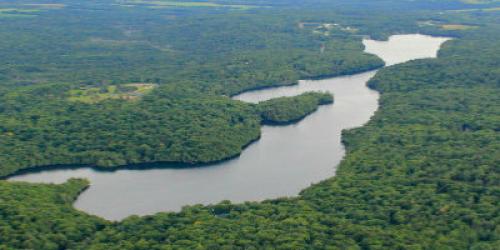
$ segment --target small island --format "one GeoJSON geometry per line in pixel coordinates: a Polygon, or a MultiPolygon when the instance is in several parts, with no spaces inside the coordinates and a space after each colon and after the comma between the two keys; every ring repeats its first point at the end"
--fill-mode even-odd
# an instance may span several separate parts
{"type": "Polygon", "coordinates": [[[293,123],[299,121],[316,110],[319,106],[333,103],[334,99],[332,93],[320,92],[307,92],[300,95],[291,97],[282,97],[260,102],[257,106],[262,118],[262,123],[272,125],[283,125],[293,123]]]}

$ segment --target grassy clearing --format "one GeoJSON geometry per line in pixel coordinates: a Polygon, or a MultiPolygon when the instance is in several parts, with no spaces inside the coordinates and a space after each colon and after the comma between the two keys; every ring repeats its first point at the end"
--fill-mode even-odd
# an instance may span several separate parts
{"type": "Polygon", "coordinates": [[[500,1],[500,0],[463,0],[461,1],[467,4],[486,4],[499,3],[500,1]]]}
{"type": "Polygon", "coordinates": [[[220,7],[223,5],[215,4],[217,3],[205,2],[185,2],[165,1],[158,1],[138,0],[130,0],[126,2],[132,4],[143,4],[159,6],[167,6],[188,7],[220,7]]]}
{"type": "Polygon", "coordinates": [[[484,11],[488,11],[486,12],[495,11],[500,11],[500,7],[494,7],[492,8],[486,8],[481,10],[484,11]]]}
{"type": "Polygon", "coordinates": [[[312,33],[316,34],[328,36],[333,32],[337,30],[338,31],[353,33],[359,32],[358,31],[358,29],[347,26],[343,26],[339,24],[335,23],[329,23],[307,22],[299,22],[298,25],[299,29],[312,28],[312,33]]]}
{"type": "Polygon", "coordinates": [[[25,18],[36,17],[36,15],[17,14],[5,13],[0,12],[0,18],[25,18]]]}
{"type": "Polygon", "coordinates": [[[29,9],[9,8],[0,8],[0,18],[20,18],[35,17],[37,16],[33,14],[40,11],[39,9],[29,9]]]}
{"type": "Polygon", "coordinates": [[[470,25],[456,24],[443,24],[442,26],[441,24],[441,29],[446,30],[468,30],[477,28],[477,26],[470,25]]]}
{"type": "Polygon", "coordinates": [[[23,4],[23,6],[32,7],[40,8],[45,9],[61,9],[65,7],[66,6],[65,4],[49,3],[30,3],[28,4],[23,4]]]}
{"type": "Polygon", "coordinates": [[[138,41],[128,40],[120,40],[106,39],[95,37],[93,37],[88,40],[89,45],[90,44],[91,44],[103,46],[109,46],[113,47],[118,46],[124,46],[138,44],[140,43],[138,41]]]}
{"type": "Polygon", "coordinates": [[[83,44],[88,45],[96,45],[102,47],[112,47],[133,46],[148,46],[154,49],[164,52],[171,52],[175,51],[168,45],[154,44],[148,41],[140,40],[119,40],[105,39],[96,37],[92,37],[88,41],[83,44]]]}
{"type": "Polygon", "coordinates": [[[444,30],[468,30],[477,28],[479,27],[474,25],[458,24],[447,24],[431,20],[428,20],[424,21],[420,21],[416,23],[421,27],[430,26],[435,26],[440,28],[444,30]]]}
{"type": "Polygon", "coordinates": [[[157,86],[156,84],[142,83],[133,83],[129,84],[98,87],[94,87],[82,89],[78,89],[70,90],[68,100],[75,102],[80,102],[92,104],[100,102],[106,100],[111,99],[132,100],[136,100],[149,93],[157,86]]]}
{"type": "Polygon", "coordinates": [[[447,12],[459,12],[457,13],[466,12],[471,12],[480,11],[489,12],[500,11],[500,7],[493,7],[489,8],[480,8],[468,9],[454,10],[450,10],[447,12]]]}
{"type": "Polygon", "coordinates": [[[0,8],[0,13],[10,13],[14,14],[19,13],[33,13],[41,11],[38,9],[28,9],[10,8],[0,8]]]}
{"type": "Polygon", "coordinates": [[[149,5],[149,8],[157,8],[180,7],[208,7],[231,8],[244,10],[254,8],[257,6],[245,5],[236,5],[220,4],[212,2],[192,2],[174,1],[152,0],[120,0],[118,3],[128,5],[132,4],[135,5],[149,5]]]}

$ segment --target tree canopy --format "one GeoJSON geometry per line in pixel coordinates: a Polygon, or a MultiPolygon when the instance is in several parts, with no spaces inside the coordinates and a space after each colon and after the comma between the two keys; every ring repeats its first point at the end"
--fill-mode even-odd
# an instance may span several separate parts
{"type": "Polygon", "coordinates": [[[239,153],[244,145],[260,135],[261,107],[279,111],[276,116],[297,117],[318,105],[317,93],[254,105],[232,100],[227,97],[252,88],[294,83],[298,79],[353,73],[381,67],[382,60],[362,52],[361,36],[366,35],[382,39],[391,34],[413,32],[457,37],[444,45],[437,59],[424,59],[384,68],[370,81],[369,86],[381,92],[380,109],[366,126],[342,133],[347,155],[338,168],[336,176],[303,190],[298,197],[232,204],[228,201],[209,206],[190,206],[177,213],[165,212],[143,217],[133,216],[119,222],[110,222],[76,210],[70,205],[89,183],[84,180],[71,180],[63,184],[31,184],[0,181],[0,249],[475,249],[497,249],[500,244],[500,136],[499,90],[500,86],[500,19],[494,1],[404,1],[389,0],[385,1],[231,1],[232,5],[253,5],[257,7],[220,7],[230,1],[215,1],[210,6],[194,7],[192,2],[166,7],[141,1],[66,1],[26,5],[20,1],[9,1],[0,6],[0,53],[4,63],[0,64],[0,177],[24,168],[53,164],[94,164],[106,167],[140,162],[167,161],[195,162],[217,160],[239,153]],[[127,95],[135,91],[126,86],[155,83],[154,91],[129,98],[111,98],[115,88],[127,95]],[[291,113],[280,104],[295,101],[300,108],[291,113]],[[98,101],[85,102],[87,93],[97,90],[100,96],[98,101]],[[443,24],[475,26],[469,29],[451,29],[443,24]],[[328,23],[337,23],[345,29],[329,29],[328,23]],[[317,101],[315,106],[307,104],[313,99],[317,101]]]}

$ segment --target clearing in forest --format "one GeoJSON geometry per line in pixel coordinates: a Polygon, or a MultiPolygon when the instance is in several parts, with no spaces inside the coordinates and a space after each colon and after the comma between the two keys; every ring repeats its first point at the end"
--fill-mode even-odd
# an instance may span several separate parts
{"type": "Polygon", "coordinates": [[[157,84],[145,83],[129,83],[131,84],[116,85],[97,87],[84,88],[78,89],[70,90],[68,100],[73,101],[86,103],[91,104],[100,102],[106,100],[111,99],[132,100],[136,100],[149,93],[155,88],[157,87],[157,84]]]}
{"type": "Polygon", "coordinates": [[[257,6],[245,5],[221,4],[213,2],[201,2],[203,1],[197,2],[181,1],[163,0],[119,0],[118,2],[123,5],[148,5],[152,8],[178,7],[225,7],[237,9],[249,9],[257,6]]]}
{"type": "Polygon", "coordinates": [[[477,26],[470,25],[458,24],[443,24],[442,26],[441,24],[441,29],[448,30],[467,30],[477,28],[477,26]]]}

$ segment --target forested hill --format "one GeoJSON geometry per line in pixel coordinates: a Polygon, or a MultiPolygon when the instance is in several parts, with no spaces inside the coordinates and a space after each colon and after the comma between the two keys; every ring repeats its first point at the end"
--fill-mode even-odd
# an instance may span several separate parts
{"type": "Polygon", "coordinates": [[[497,249],[500,242],[500,190],[499,151],[500,111],[498,106],[500,93],[500,48],[497,41],[500,37],[500,30],[497,22],[485,25],[485,30],[477,30],[446,44],[437,59],[420,60],[383,69],[369,85],[382,92],[380,110],[365,127],[346,132],[344,138],[348,152],[335,177],[304,190],[298,198],[237,205],[225,203],[210,207],[190,207],[177,214],[167,213],[141,218],[134,217],[124,220],[120,227],[111,227],[99,232],[91,246],[98,248],[115,248],[137,246],[154,249],[163,244],[181,248],[212,248],[261,249],[267,247],[282,249],[410,249],[497,249]]]}
{"type": "MultiPolygon", "coordinates": [[[[0,168],[3,175],[27,166],[91,159],[106,165],[162,159],[168,154],[185,161],[216,158],[239,151],[241,146],[259,134],[259,114],[252,105],[234,101],[227,96],[250,88],[289,83],[301,77],[347,73],[381,66],[381,60],[362,53],[361,35],[384,38],[389,34],[412,32],[455,36],[441,50],[437,59],[418,60],[381,69],[369,85],[381,92],[380,109],[367,125],[344,133],[347,154],[335,177],[311,186],[297,197],[239,204],[224,202],[211,206],[190,206],[177,213],[163,213],[142,217],[133,216],[119,222],[110,222],[76,210],[70,205],[88,183],[82,180],[73,180],[61,185],[31,184],[0,181],[0,249],[385,249],[451,249],[496,250],[500,244],[500,135],[500,64],[500,15],[493,1],[473,1],[463,9],[408,9],[392,13],[389,4],[378,6],[388,11],[358,11],[326,8],[312,11],[272,7],[261,9],[238,6],[183,6],[165,7],[134,1],[114,7],[106,1],[48,3],[26,6],[16,0],[0,4],[0,52],[4,63],[0,65],[0,168]],[[330,31],[322,24],[332,22],[355,29],[330,31]],[[321,55],[321,43],[327,49],[321,55]]],[[[234,1],[243,6],[247,1],[234,1]]]]}
{"type": "Polygon", "coordinates": [[[299,79],[320,78],[362,72],[383,66],[383,62],[375,56],[363,53],[362,38],[366,35],[383,40],[390,34],[405,32],[460,36],[462,32],[482,26],[474,17],[475,13],[496,14],[491,4],[466,4],[459,2],[446,5],[451,11],[432,1],[416,1],[446,11],[447,15],[435,15],[436,11],[422,8],[420,12],[389,10],[402,1],[374,1],[369,3],[385,10],[374,11],[359,3],[356,10],[346,7],[347,1],[311,1],[304,5],[294,1],[289,8],[267,1],[206,2],[107,0],[84,2],[70,0],[32,4],[11,0],[0,5],[0,53],[4,62],[0,67],[0,176],[8,175],[22,169],[51,165],[87,165],[105,168],[142,163],[163,162],[204,163],[226,159],[239,154],[244,146],[259,137],[259,116],[252,107],[233,101],[226,97],[253,88],[294,84],[299,79]],[[473,14],[446,19],[454,14],[467,13],[471,9],[473,14]]]}
{"type": "Polygon", "coordinates": [[[243,147],[260,136],[260,115],[251,105],[231,100],[229,96],[248,89],[295,83],[299,79],[325,77],[360,72],[383,66],[383,62],[375,56],[363,53],[362,39],[344,30],[318,31],[321,22],[312,27],[300,27],[299,22],[306,16],[289,16],[278,9],[254,8],[228,5],[224,7],[204,7],[202,3],[164,5],[157,3],[130,2],[112,5],[109,1],[101,1],[97,4],[66,1],[62,4],[28,5],[15,1],[0,8],[0,33],[4,39],[0,43],[0,53],[6,63],[0,65],[0,176],[11,174],[20,169],[51,165],[87,165],[105,168],[133,164],[159,162],[204,163],[222,160],[238,155],[243,147]]]}
{"type": "Polygon", "coordinates": [[[191,206],[178,213],[160,213],[154,216],[134,217],[112,224],[78,212],[68,206],[76,187],[83,183],[73,181],[59,186],[17,184],[2,182],[0,188],[2,200],[0,212],[1,241],[4,246],[15,248],[54,249],[58,248],[87,249],[222,249],[259,249],[270,247],[281,249],[349,249],[496,249],[500,239],[500,200],[498,196],[500,190],[498,162],[500,120],[498,106],[500,72],[498,70],[499,53],[495,40],[500,38],[500,33],[479,31],[447,43],[437,59],[420,60],[383,69],[370,84],[382,92],[380,111],[365,127],[346,132],[344,139],[349,153],[338,169],[337,176],[304,190],[298,198],[234,205],[226,202],[213,206],[191,206]]]}

